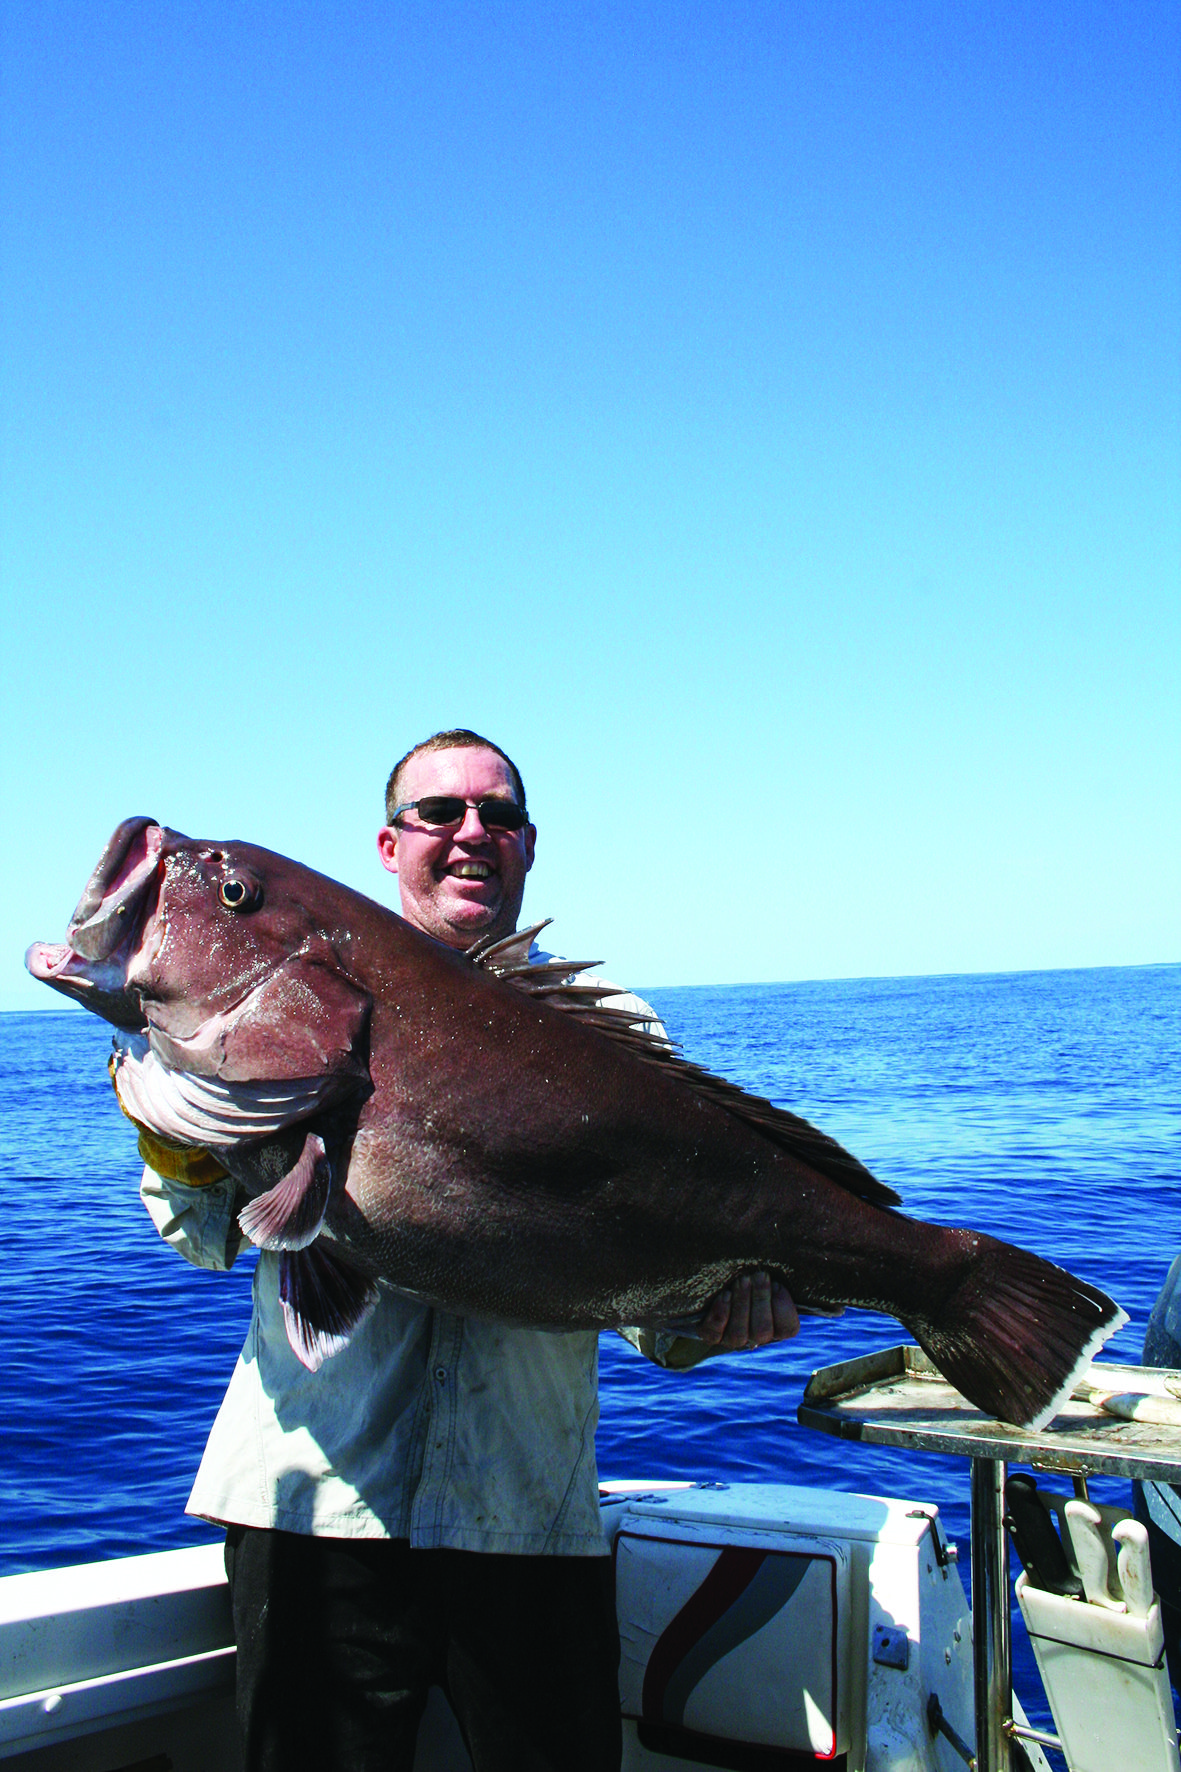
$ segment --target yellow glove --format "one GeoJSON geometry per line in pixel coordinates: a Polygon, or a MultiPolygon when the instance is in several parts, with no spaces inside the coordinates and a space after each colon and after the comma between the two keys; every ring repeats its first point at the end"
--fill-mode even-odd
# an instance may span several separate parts
{"type": "Polygon", "coordinates": [[[202,1147],[184,1146],[160,1138],[137,1125],[139,1151],[146,1165],[163,1178],[196,1187],[208,1186],[224,1178],[228,1172],[210,1152],[202,1147]]]}
{"type": "Polygon", "coordinates": [[[108,1069],[121,1110],[137,1130],[139,1152],[146,1165],[162,1178],[196,1187],[208,1186],[224,1178],[228,1172],[208,1150],[199,1146],[188,1146],[157,1136],[128,1114],[118,1094],[114,1057],[108,1061],[108,1069]]]}

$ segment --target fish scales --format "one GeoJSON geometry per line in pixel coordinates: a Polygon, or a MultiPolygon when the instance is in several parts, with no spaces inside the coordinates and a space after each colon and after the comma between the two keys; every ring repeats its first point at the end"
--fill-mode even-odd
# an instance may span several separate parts
{"type": "Polygon", "coordinates": [[[281,1291],[293,1346],[313,1369],[346,1338],[374,1300],[377,1279],[452,1311],[561,1330],[684,1323],[739,1274],[762,1268],[782,1279],[802,1307],[859,1306],[896,1316],[973,1403],[1023,1425],[1047,1420],[1102,1341],[1127,1319],[1104,1293],[1036,1256],[977,1232],[916,1221],[893,1209],[895,1196],[838,1146],[804,1122],[686,1064],[604,1004],[597,986],[570,982],[575,966],[526,966],[527,935],[457,955],[350,888],[252,844],[193,841],[143,818],[118,828],[87,885],[64,944],[33,944],[29,970],[124,1030],[116,1039],[116,1084],[127,1113],[152,1135],[208,1148],[244,1190],[243,1228],[261,1245],[281,1251],[281,1291]]]}

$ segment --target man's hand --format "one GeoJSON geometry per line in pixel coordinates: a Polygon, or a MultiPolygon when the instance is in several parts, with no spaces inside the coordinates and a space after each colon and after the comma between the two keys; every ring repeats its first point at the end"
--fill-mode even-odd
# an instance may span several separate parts
{"type": "Polygon", "coordinates": [[[795,1336],[799,1329],[799,1317],[789,1293],[781,1283],[772,1281],[765,1271],[741,1276],[716,1296],[700,1320],[695,1333],[707,1343],[724,1350],[746,1350],[795,1336]]]}

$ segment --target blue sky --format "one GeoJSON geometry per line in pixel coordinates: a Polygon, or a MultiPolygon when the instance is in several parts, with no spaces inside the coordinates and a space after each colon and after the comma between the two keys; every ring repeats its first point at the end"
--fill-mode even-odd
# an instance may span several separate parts
{"type": "Polygon", "coordinates": [[[2,24],[3,770],[0,1008],[61,1006],[20,964],[28,940],[57,938],[104,841],[120,818],[143,811],[191,834],[262,841],[388,899],[373,843],[390,762],[437,726],[473,724],[515,754],[542,834],[526,911],[556,917],[553,943],[639,985],[1177,961],[1181,892],[1181,5],[864,0],[542,4],[11,4],[2,24]]]}

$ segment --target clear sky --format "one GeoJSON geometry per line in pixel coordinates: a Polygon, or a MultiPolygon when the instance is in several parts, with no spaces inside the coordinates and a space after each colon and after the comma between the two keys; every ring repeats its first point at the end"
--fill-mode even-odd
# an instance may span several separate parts
{"type": "Polygon", "coordinates": [[[1181,957],[1181,4],[1154,0],[576,0],[115,4],[9,0],[2,13],[3,737],[0,1007],[61,1007],[21,966],[30,939],[57,939],[113,825],[141,811],[193,835],[261,841],[389,899],[373,844],[388,766],[412,742],[444,724],[484,729],[519,760],[541,836],[525,910],[557,918],[552,943],[638,985],[1174,961],[1181,957]]]}

